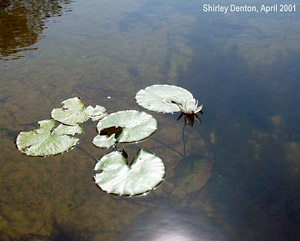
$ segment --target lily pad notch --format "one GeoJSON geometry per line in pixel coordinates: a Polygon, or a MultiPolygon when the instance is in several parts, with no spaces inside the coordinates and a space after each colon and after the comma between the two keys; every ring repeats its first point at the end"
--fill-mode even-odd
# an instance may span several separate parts
{"type": "Polygon", "coordinates": [[[55,129],[55,120],[50,119],[48,120],[39,121],[40,128],[32,131],[26,132],[20,132],[17,138],[16,143],[19,150],[27,155],[34,156],[46,156],[59,154],[69,150],[79,142],[79,139],[71,136],[83,133],[82,129],[79,125],[69,126],[62,124],[58,125],[55,129]]]}
{"type": "Polygon", "coordinates": [[[134,110],[129,110],[125,111],[121,111],[113,113],[108,115],[98,122],[97,126],[98,134],[93,140],[93,144],[98,147],[104,148],[108,148],[112,146],[117,142],[122,143],[127,143],[139,141],[145,139],[151,135],[156,131],[157,127],[157,123],[156,119],[152,117],[152,115],[134,110]],[[104,135],[102,134],[104,130],[109,128],[115,128],[119,131],[110,135],[104,135]]]}
{"type": "Polygon", "coordinates": [[[75,97],[66,100],[62,102],[63,107],[53,109],[51,113],[51,117],[56,120],[64,124],[69,125],[75,125],[79,123],[82,123],[86,121],[90,118],[94,121],[99,120],[105,116],[107,115],[106,110],[104,107],[97,105],[96,107],[88,106],[86,109],[79,97],[75,97]]]}
{"type": "Polygon", "coordinates": [[[132,163],[129,167],[127,158],[119,151],[115,151],[105,155],[96,163],[94,170],[98,172],[94,177],[95,183],[103,190],[109,193],[120,195],[125,195],[129,196],[143,194],[152,190],[162,181],[165,175],[165,167],[162,160],[150,152],[140,149],[133,159],[132,163]]]}

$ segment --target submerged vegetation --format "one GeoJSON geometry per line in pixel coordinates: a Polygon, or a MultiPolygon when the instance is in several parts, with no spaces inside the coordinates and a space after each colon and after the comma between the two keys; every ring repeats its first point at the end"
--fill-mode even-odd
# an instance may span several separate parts
{"type": "Polygon", "coordinates": [[[94,234],[87,230],[80,230],[75,227],[74,226],[62,223],[58,223],[55,218],[51,223],[52,227],[50,232],[48,235],[42,234],[40,234],[40,232],[46,223],[46,222],[36,231],[37,232],[25,234],[18,238],[12,237],[6,234],[6,237],[2,239],[0,237],[0,241],[39,241],[37,240],[44,241],[88,241],[92,240],[94,234]]]}
{"type": "MultiPolygon", "coordinates": [[[[90,119],[99,121],[97,125],[98,135],[94,138],[93,143],[96,147],[107,148],[114,147],[116,150],[118,143],[125,143],[136,142],[147,138],[153,134],[157,128],[157,121],[149,114],[134,110],[120,111],[115,113],[107,114],[105,107],[97,105],[96,107],[88,106],[87,109],[78,97],[73,97],[62,102],[63,107],[53,109],[50,116],[54,119],[39,121],[40,128],[33,131],[19,133],[16,143],[19,150],[27,155],[36,156],[45,156],[58,154],[66,151],[77,145],[80,140],[73,135],[83,133],[80,124],[90,119]],[[55,121],[62,122],[55,128],[55,121]]],[[[128,156],[125,150],[121,151],[114,151],[105,155],[96,162],[94,170],[96,171],[94,178],[96,184],[103,190],[109,193],[121,195],[134,195],[143,194],[150,191],[160,183],[165,175],[165,167],[163,162],[160,158],[146,150],[140,149],[134,157],[131,163],[128,162],[128,156]]],[[[198,102],[190,92],[180,87],[169,85],[153,85],[144,90],[140,90],[136,96],[137,103],[148,109],[155,111],[169,113],[182,111],[181,115],[187,115],[189,120],[197,114],[202,111],[203,105],[198,107],[198,102]]],[[[185,159],[185,142],[184,145],[184,152],[183,156],[185,159]]],[[[182,186],[179,181],[178,176],[177,181],[179,186],[182,186]]],[[[184,127],[183,129],[183,142],[184,140],[184,127]]],[[[195,170],[200,173],[202,171],[197,169],[195,170]]],[[[209,178],[205,174],[204,179],[209,178]]],[[[88,154],[84,149],[80,148],[83,151],[88,154]]],[[[191,127],[194,122],[190,122],[191,127]]]]}

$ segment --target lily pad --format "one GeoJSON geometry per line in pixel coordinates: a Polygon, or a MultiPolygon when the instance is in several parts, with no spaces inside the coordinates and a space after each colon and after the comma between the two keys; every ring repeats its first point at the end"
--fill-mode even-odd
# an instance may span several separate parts
{"type": "Polygon", "coordinates": [[[121,142],[133,142],[141,140],[146,138],[152,134],[157,128],[157,121],[150,115],[144,112],[140,112],[135,110],[130,110],[126,111],[121,111],[114,113],[108,115],[98,122],[97,129],[100,134],[95,137],[93,141],[94,145],[100,147],[104,147],[99,140],[99,136],[103,136],[100,131],[113,127],[122,127],[121,131],[118,131],[117,135],[110,139],[112,146],[116,141],[121,142]]]}
{"type": "Polygon", "coordinates": [[[124,157],[120,151],[115,151],[108,154],[102,157],[96,164],[94,170],[97,171],[101,171],[101,173],[98,173],[94,176],[95,182],[101,189],[109,193],[117,194],[122,195],[133,195],[142,194],[147,192],[151,190],[155,187],[162,181],[165,174],[165,167],[161,159],[153,154],[147,151],[140,149],[133,159],[132,163],[129,167],[127,158],[124,157]]]}
{"type": "Polygon", "coordinates": [[[90,118],[94,121],[102,119],[103,117],[107,115],[107,113],[105,113],[106,109],[102,106],[96,105],[96,107],[88,106],[86,109],[82,102],[78,97],[74,97],[66,100],[62,102],[63,106],[62,108],[56,108],[52,110],[51,114],[52,118],[64,124],[69,125],[75,125],[79,123],[82,123],[86,121],[90,118]]]}
{"type": "Polygon", "coordinates": [[[114,145],[116,141],[115,136],[115,134],[110,135],[112,136],[101,135],[97,135],[93,140],[94,145],[95,145],[102,148],[109,148],[114,145]]]}
{"type": "Polygon", "coordinates": [[[174,175],[173,182],[175,187],[172,193],[178,197],[184,197],[190,194],[195,193],[201,189],[206,183],[210,177],[213,164],[213,161],[201,155],[194,154],[185,158],[178,163],[174,171],[174,175]]]}
{"type": "Polygon", "coordinates": [[[85,109],[84,105],[78,97],[74,97],[66,100],[62,102],[63,106],[62,108],[56,108],[52,110],[51,115],[52,118],[64,124],[71,125],[75,125],[78,123],[82,123],[89,119],[89,115],[85,113],[85,109]]]}
{"type": "Polygon", "coordinates": [[[183,88],[177,86],[171,85],[153,85],[141,90],[136,94],[136,100],[138,104],[145,108],[149,110],[160,112],[170,113],[182,111],[179,106],[186,106],[186,103],[189,103],[189,107],[191,102],[195,103],[193,95],[187,90],[183,88]]]}
{"type": "Polygon", "coordinates": [[[55,120],[51,119],[52,120],[47,120],[39,121],[40,128],[33,131],[19,133],[16,142],[18,149],[22,152],[28,155],[33,156],[45,156],[58,154],[64,152],[68,150],[79,142],[79,138],[70,137],[76,134],[80,134],[83,132],[82,128],[78,125],[73,126],[69,126],[61,124],[54,129],[55,125],[55,120]]]}
{"type": "Polygon", "coordinates": [[[89,106],[85,109],[85,113],[93,120],[91,121],[96,121],[101,119],[107,115],[105,107],[104,107],[97,105],[95,107],[89,106]]]}

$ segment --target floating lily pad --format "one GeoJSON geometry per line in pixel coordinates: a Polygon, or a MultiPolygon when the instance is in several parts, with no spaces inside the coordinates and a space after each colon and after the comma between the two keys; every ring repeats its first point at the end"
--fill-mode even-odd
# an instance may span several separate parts
{"type": "MultiPolygon", "coordinates": [[[[113,127],[122,127],[121,131],[118,131],[117,135],[110,139],[110,141],[113,140],[112,145],[117,141],[120,142],[133,142],[141,140],[146,138],[152,134],[157,128],[157,121],[150,115],[146,113],[133,110],[129,110],[127,111],[121,111],[114,113],[110,114],[99,121],[97,125],[97,129],[101,136],[102,136],[101,132],[106,129],[113,127]]],[[[104,147],[99,141],[99,135],[97,135],[92,142],[99,147],[104,147]]],[[[120,128],[116,128],[117,130],[120,128]]]]}
{"type": "Polygon", "coordinates": [[[124,157],[120,151],[115,151],[108,154],[102,157],[96,164],[94,170],[97,171],[101,171],[101,173],[98,173],[94,176],[95,182],[101,189],[107,192],[122,195],[133,195],[142,194],[151,190],[159,184],[163,179],[165,172],[165,168],[163,163],[161,159],[153,154],[144,150],[140,150],[135,156],[130,166],[128,166],[128,160],[124,157]]]}
{"type": "Polygon", "coordinates": [[[89,119],[89,115],[85,113],[85,109],[84,105],[78,97],[74,97],[66,100],[62,102],[63,106],[62,108],[56,108],[52,110],[51,114],[52,118],[64,124],[71,125],[75,125],[78,123],[82,123],[89,119]]]}
{"type": "Polygon", "coordinates": [[[187,90],[183,88],[177,86],[171,85],[153,85],[141,90],[136,94],[136,100],[138,104],[145,108],[149,110],[160,112],[170,113],[182,111],[178,106],[185,106],[187,102],[191,102],[194,98],[192,94],[187,90]]]}
{"type": "Polygon", "coordinates": [[[89,106],[85,109],[85,113],[94,121],[100,120],[101,119],[107,115],[105,107],[104,107],[97,105],[95,107],[89,106]]]}
{"type": "Polygon", "coordinates": [[[40,128],[33,131],[19,133],[16,142],[18,149],[22,152],[28,155],[33,156],[45,156],[58,154],[64,152],[68,150],[79,142],[79,138],[70,137],[76,134],[80,134],[83,132],[81,127],[78,125],[72,126],[68,126],[61,124],[54,129],[55,125],[55,120],[47,120],[39,121],[40,128]]]}
{"type": "Polygon", "coordinates": [[[114,145],[116,141],[115,136],[115,134],[110,135],[112,136],[101,135],[97,135],[93,140],[94,145],[95,145],[102,148],[108,148],[114,145]]]}
{"type": "Polygon", "coordinates": [[[211,174],[211,170],[213,165],[213,161],[201,155],[194,154],[185,158],[178,163],[175,169],[173,181],[175,188],[172,193],[178,197],[183,197],[190,194],[198,191],[205,185],[211,174]]]}
{"type": "Polygon", "coordinates": [[[78,97],[74,97],[66,100],[62,102],[63,106],[62,108],[56,108],[52,110],[51,114],[52,118],[64,124],[69,125],[75,125],[79,123],[82,123],[86,121],[90,118],[94,121],[102,119],[103,117],[107,115],[107,113],[105,113],[106,109],[102,106],[96,105],[96,107],[88,106],[86,109],[84,105],[78,97]]]}

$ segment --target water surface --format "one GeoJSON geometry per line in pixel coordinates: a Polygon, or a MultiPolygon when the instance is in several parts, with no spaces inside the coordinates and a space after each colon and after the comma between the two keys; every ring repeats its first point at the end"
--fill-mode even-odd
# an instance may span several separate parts
{"type": "MultiPolygon", "coordinates": [[[[299,2],[288,1],[297,5],[297,13],[273,14],[235,13],[227,14],[202,12],[203,1],[140,1],[136,0],[110,1],[95,0],[83,1],[13,1],[7,0],[0,3],[0,96],[1,108],[0,207],[0,240],[30,240],[37,238],[44,240],[138,240],[153,241],[168,240],[179,241],[214,240],[300,240],[300,187],[300,143],[299,139],[300,121],[300,57],[299,2]],[[137,144],[124,145],[130,157],[141,147],[155,153],[164,160],[167,171],[166,178],[157,189],[145,196],[125,198],[109,195],[99,189],[93,182],[94,161],[77,148],[62,155],[43,158],[26,156],[16,150],[15,141],[18,132],[35,129],[37,121],[49,118],[52,108],[60,106],[60,102],[71,97],[79,96],[86,105],[103,105],[110,112],[127,109],[145,110],[135,103],[134,96],[138,90],[152,84],[174,84],[189,89],[204,106],[203,124],[185,128],[186,153],[189,158],[183,158],[182,120],[176,121],[177,115],[167,115],[151,112],[159,123],[159,130],[150,138],[137,144]],[[192,162],[196,167],[205,159],[206,176],[191,193],[184,188],[172,189],[180,182],[174,178],[182,175],[195,175],[182,168],[192,162]]],[[[84,124],[85,133],[80,136],[80,146],[98,158],[110,151],[95,148],[90,142],[96,134],[95,123],[90,121],[84,124]]],[[[250,4],[260,5],[259,1],[246,1],[250,4]]]]}

